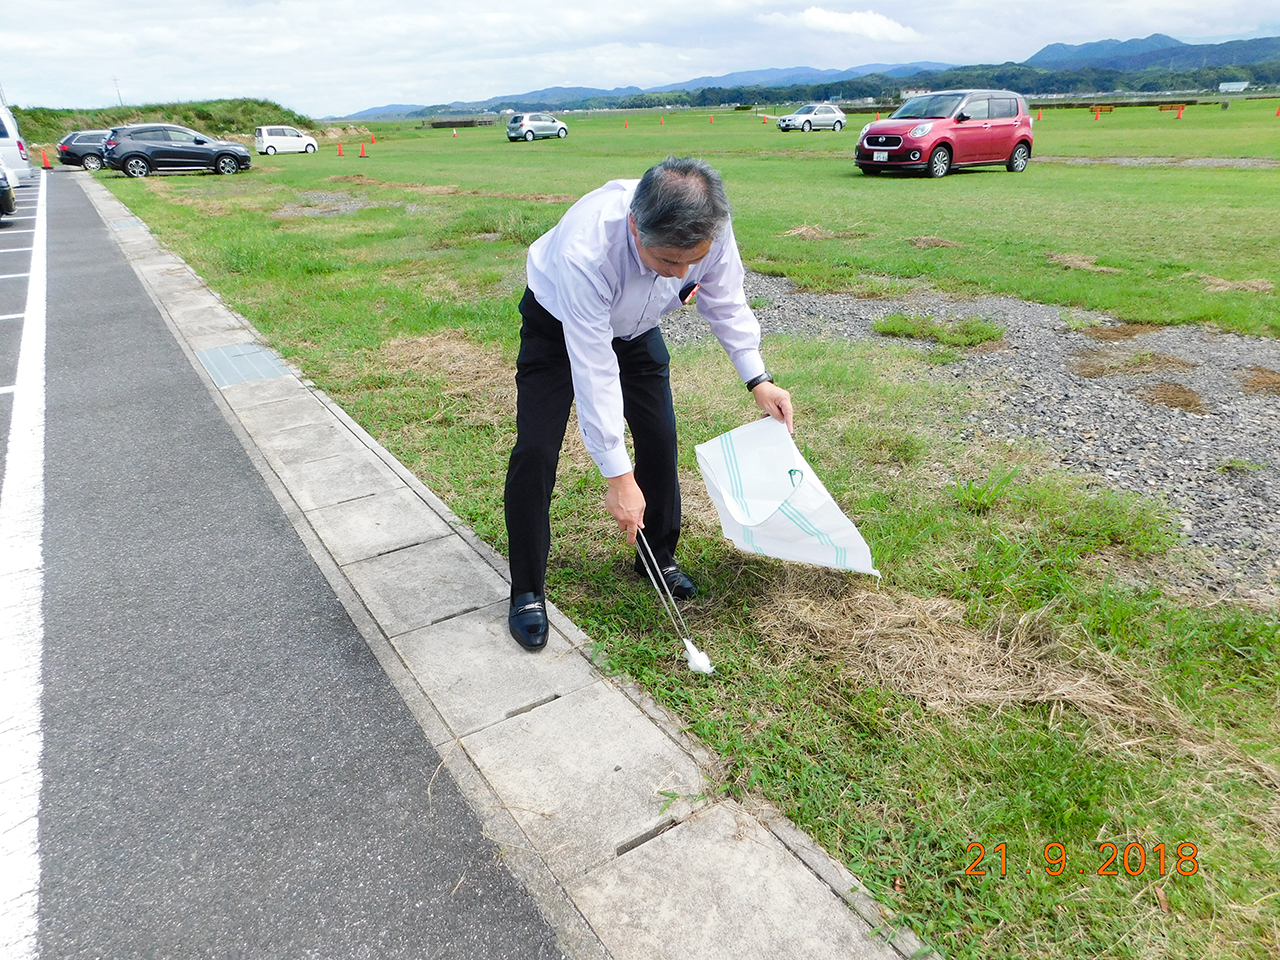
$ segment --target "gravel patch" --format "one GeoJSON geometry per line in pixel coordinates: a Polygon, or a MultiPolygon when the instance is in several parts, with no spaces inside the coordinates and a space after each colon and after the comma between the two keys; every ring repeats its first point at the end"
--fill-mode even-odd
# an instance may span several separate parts
{"type": "Polygon", "coordinates": [[[336,217],[379,205],[344,192],[304,191],[299,194],[302,202],[292,202],[284,204],[273,212],[272,216],[279,219],[306,217],[336,217]]]}
{"type": "MultiPolygon", "coordinates": [[[[1002,297],[958,299],[931,292],[915,292],[903,297],[867,300],[851,296],[798,293],[786,279],[747,274],[747,297],[765,299],[770,305],[755,311],[766,334],[881,339],[870,327],[875,320],[897,311],[952,320],[975,315],[1006,328],[998,349],[975,349],[959,362],[931,368],[929,376],[967,381],[990,400],[987,410],[971,415],[963,438],[1023,438],[1042,443],[1066,467],[1110,487],[1165,499],[1189,542],[1203,549],[1209,561],[1200,582],[1215,592],[1275,603],[1280,589],[1280,399],[1276,392],[1248,387],[1280,369],[1280,341],[1227,333],[1209,326],[1136,326],[1107,316],[1002,297]]],[[[687,308],[663,319],[663,335],[672,345],[710,340],[713,336],[695,309],[687,308]]]]}

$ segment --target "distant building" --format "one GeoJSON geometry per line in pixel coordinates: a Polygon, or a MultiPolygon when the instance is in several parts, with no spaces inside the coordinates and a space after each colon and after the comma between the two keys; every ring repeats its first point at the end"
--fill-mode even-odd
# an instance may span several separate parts
{"type": "Polygon", "coordinates": [[[1221,82],[1219,85],[1219,92],[1224,93],[1240,93],[1247,89],[1249,85],[1249,81],[1240,81],[1236,82],[1221,82]]]}
{"type": "Polygon", "coordinates": [[[904,100],[908,99],[912,97],[924,95],[930,93],[931,89],[905,89],[901,91],[901,98],[904,100]]]}

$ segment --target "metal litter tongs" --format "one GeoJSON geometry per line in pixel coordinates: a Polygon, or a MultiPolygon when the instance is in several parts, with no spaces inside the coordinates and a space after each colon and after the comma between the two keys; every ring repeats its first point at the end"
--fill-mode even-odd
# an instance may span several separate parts
{"type": "Polygon", "coordinates": [[[696,647],[689,635],[689,631],[677,606],[675,599],[658,566],[642,530],[637,530],[637,542],[641,545],[640,556],[644,567],[678,636],[682,639],[688,664],[693,673],[712,674],[715,670],[707,655],[696,647]]]}

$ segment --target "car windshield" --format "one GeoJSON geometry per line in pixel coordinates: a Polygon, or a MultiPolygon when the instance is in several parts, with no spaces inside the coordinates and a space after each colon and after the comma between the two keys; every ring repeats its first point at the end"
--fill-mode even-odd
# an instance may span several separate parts
{"type": "Polygon", "coordinates": [[[805,106],[796,111],[796,115],[802,115],[809,114],[813,113],[815,108],[812,106],[805,106]]]}
{"type": "Polygon", "coordinates": [[[953,113],[963,99],[963,95],[936,95],[915,97],[909,100],[901,107],[890,115],[889,119],[936,119],[948,117],[953,113]]]}

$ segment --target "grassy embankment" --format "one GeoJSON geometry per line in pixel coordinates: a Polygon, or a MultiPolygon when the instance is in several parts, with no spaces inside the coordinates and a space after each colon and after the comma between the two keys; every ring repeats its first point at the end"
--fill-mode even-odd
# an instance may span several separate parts
{"type": "Polygon", "coordinates": [[[102,129],[131,123],[150,122],[167,122],[180,124],[217,136],[227,134],[252,135],[255,126],[265,123],[281,123],[311,130],[312,120],[271,101],[242,98],[238,99],[111,107],[85,110],[42,108],[12,108],[20,128],[28,143],[47,146],[55,143],[71,130],[102,129]]]}
{"type": "MultiPolygon", "coordinates": [[[[1279,650],[1275,614],[1167,589],[1186,562],[1162,507],[1057,472],[1031,447],[958,439],[958,422],[985,401],[970,390],[924,376],[925,360],[893,341],[855,343],[775,339],[765,346],[770,365],[799,403],[797,441],[872,545],[884,584],[735,553],[720,537],[697,478],[692,446],[754,415],[717,347],[676,350],[673,361],[689,515],[680,558],[706,588],[687,616],[720,671],[711,679],[690,675],[648,589],[629,574],[630,556],[602,515],[602,481],[576,445],[562,462],[549,590],[620,668],[638,679],[722,755],[725,790],[771,798],[949,957],[1271,957],[1280,949],[1279,650]],[[985,876],[968,874],[974,842],[986,845],[985,876]],[[1110,842],[1131,859],[1104,873],[1110,842]],[[1007,876],[999,875],[998,844],[1007,843],[1007,876]],[[1058,847],[1062,843],[1068,866],[1052,876],[1058,847]]],[[[665,152],[703,154],[724,171],[737,209],[736,232],[747,259],[819,289],[889,292],[926,284],[957,292],[999,291],[1159,324],[1208,319],[1242,332],[1280,333],[1274,294],[1211,293],[1184,273],[1275,280],[1280,171],[1034,166],[1018,177],[998,169],[942,179],[862,178],[851,172],[849,134],[782,135],[748,116],[644,113],[573,118],[569,140],[508,145],[499,130],[380,128],[371,155],[257,158],[250,175],[132,180],[101,174],[114,192],[497,548],[502,549],[501,482],[512,435],[510,378],[523,251],[580,194],[613,176],[635,176],[665,152]],[[1055,267],[1047,253],[1091,254],[1123,275],[1055,267]],[[338,216],[301,216],[354,197],[368,206],[338,216]],[[917,251],[906,238],[937,235],[962,245],[917,251]],[[804,223],[838,235],[812,241],[783,233],[804,223]]],[[[1083,110],[1040,123],[1038,153],[1061,154],[1093,134],[1132,128],[1123,111],[1095,124],[1083,110]]],[[[1223,119],[1188,111],[1184,132],[1223,119]]],[[[1233,108],[1246,150],[1251,115],[1233,108]]]]}

